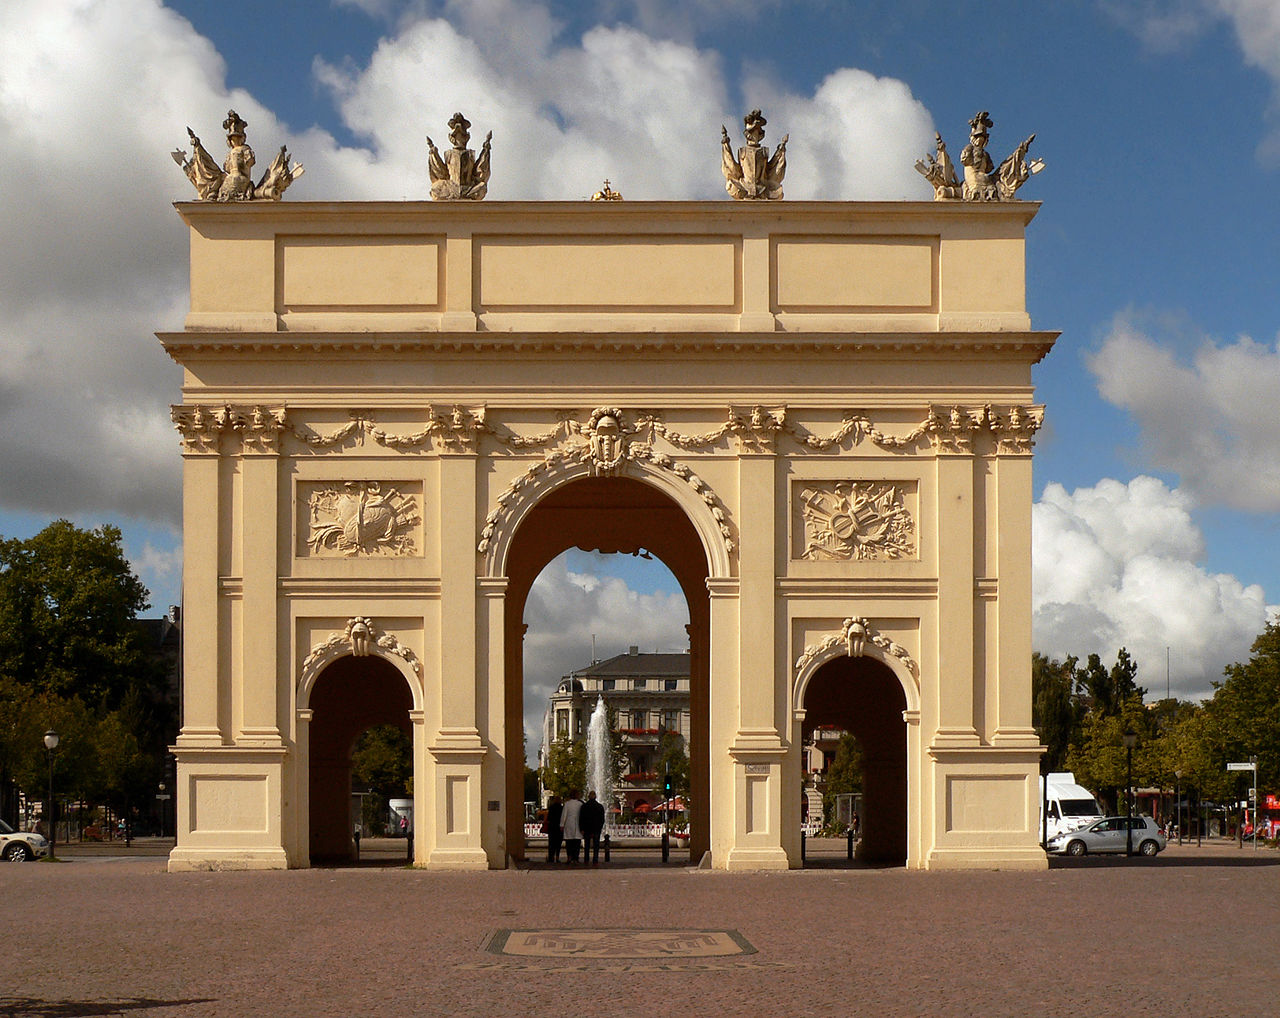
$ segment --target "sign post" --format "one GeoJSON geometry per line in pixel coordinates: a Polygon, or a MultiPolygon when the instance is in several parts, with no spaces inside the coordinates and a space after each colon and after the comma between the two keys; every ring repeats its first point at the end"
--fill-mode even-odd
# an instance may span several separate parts
{"type": "MultiPolygon", "coordinates": [[[[1252,771],[1252,783],[1250,795],[1247,801],[1254,803],[1253,816],[1253,847],[1256,852],[1258,845],[1258,834],[1257,783],[1257,755],[1251,757],[1249,762],[1227,762],[1226,771],[1252,771]]],[[[1242,825],[1238,832],[1242,848],[1242,825]]]]}

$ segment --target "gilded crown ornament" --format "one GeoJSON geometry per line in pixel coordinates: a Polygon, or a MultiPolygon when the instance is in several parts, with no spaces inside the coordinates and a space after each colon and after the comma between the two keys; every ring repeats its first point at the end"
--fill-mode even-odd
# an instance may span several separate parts
{"type": "Polygon", "coordinates": [[[301,164],[291,166],[287,148],[283,145],[256,185],[250,175],[256,160],[253,150],[246,142],[247,123],[233,110],[229,110],[222,126],[226,134],[227,154],[221,168],[191,129],[187,129],[193,152],[189,159],[184,149],[176,149],[170,154],[197,190],[199,200],[224,202],[241,201],[279,201],[292,182],[305,173],[301,164]]]}
{"type": "Polygon", "coordinates": [[[726,127],[722,126],[722,170],[726,180],[726,190],[736,200],[777,200],[783,197],[782,182],[786,172],[786,147],[789,135],[784,137],[771,158],[767,148],[761,144],[765,133],[764,128],[767,122],[759,109],[754,109],[744,117],[744,136],[748,144],[740,148],[735,159],[726,127]]]}
{"type": "Polygon", "coordinates": [[[479,155],[467,147],[471,124],[461,112],[456,112],[448,123],[451,148],[442,154],[428,135],[426,139],[429,151],[428,168],[431,182],[430,193],[432,200],[481,200],[485,197],[490,173],[491,145],[492,131],[487,133],[479,155]]]}
{"type": "Polygon", "coordinates": [[[1045,168],[1043,160],[1035,159],[1028,161],[1027,152],[1036,135],[1030,135],[997,168],[987,150],[990,129],[994,125],[987,111],[981,111],[969,121],[971,142],[962,150],[963,182],[958,178],[952,161],[940,133],[935,133],[935,153],[916,161],[915,168],[934,186],[935,200],[1000,201],[1016,200],[1016,191],[1032,176],[1045,168]]]}

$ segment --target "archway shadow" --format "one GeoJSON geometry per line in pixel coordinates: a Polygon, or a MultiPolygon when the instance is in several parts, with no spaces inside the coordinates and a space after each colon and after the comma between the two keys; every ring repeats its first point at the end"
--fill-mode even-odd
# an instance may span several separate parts
{"type": "Polygon", "coordinates": [[[52,1001],[29,997],[0,997],[0,1016],[7,1018],[72,1018],[76,1016],[102,1016],[121,1015],[126,1012],[158,1008],[173,1008],[215,1002],[214,998],[194,998],[169,1000],[136,997],[107,1001],[52,1001]]]}

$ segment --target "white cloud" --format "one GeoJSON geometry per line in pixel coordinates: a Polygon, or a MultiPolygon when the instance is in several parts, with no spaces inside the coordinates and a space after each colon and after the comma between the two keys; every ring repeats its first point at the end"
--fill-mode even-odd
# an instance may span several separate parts
{"type": "Polygon", "coordinates": [[[1261,586],[1244,586],[1233,576],[1209,573],[1195,563],[1203,554],[1203,537],[1191,518],[1192,499],[1184,492],[1170,489],[1153,477],[1137,477],[1127,485],[1111,479],[1069,493],[1059,484],[1049,484],[1033,510],[1033,637],[1036,650],[1057,657],[1098,653],[1107,661],[1124,645],[1140,665],[1139,681],[1154,696],[1163,696],[1165,650],[1170,648],[1172,695],[1187,698],[1205,697],[1228,663],[1246,659],[1253,639],[1264,627],[1269,612],[1261,586]]]}
{"type": "Polygon", "coordinates": [[[681,593],[642,594],[630,589],[622,579],[602,573],[572,572],[567,567],[568,552],[556,558],[541,573],[532,588],[524,612],[528,628],[524,643],[524,722],[530,758],[535,758],[541,742],[542,723],[547,699],[560,679],[571,671],[591,664],[592,640],[594,635],[597,658],[603,660],[626,651],[633,644],[645,652],[679,653],[687,649],[688,608],[681,593]]]}
{"type": "Polygon", "coordinates": [[[1225,346],[1204,338],[1187,364],[1141,329],[1131,318],[1123,316],[1116,321],[1101,348],[1087,361],[1104,399],[1131,412],[1139,424],[1143,459],[1153,468],[1175,472],[1200,505],[1216,504],[1257,512],[1280,512],[1280,443],[1276,439],[1274,407],[1280,406],[1280,344],[1270,348],[1245,337],[1225,346]]]}

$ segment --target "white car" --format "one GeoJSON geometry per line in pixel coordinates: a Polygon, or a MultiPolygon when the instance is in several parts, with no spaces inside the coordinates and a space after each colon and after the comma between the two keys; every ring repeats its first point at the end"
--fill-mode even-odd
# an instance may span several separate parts
{"type": "Polygon", "coordinates": [[[16,832],[2,820],[0,820],[0,859],[9,862],[22,862],[45,857],[49,851],[49,842],[41,835],[29,832],[16,832]]]}
{"type": "Polygon", "coordinates": [[[1091,853],[1125,853],[1131,844],[1133,853],[1152,858],[1166,847],[1167,842],[1153,818],[1144,816],[1104,818],[1087,827],[1060,834],[1050,839],[1047,844],[1048,853],[1082,856],[1091,853]]]}

